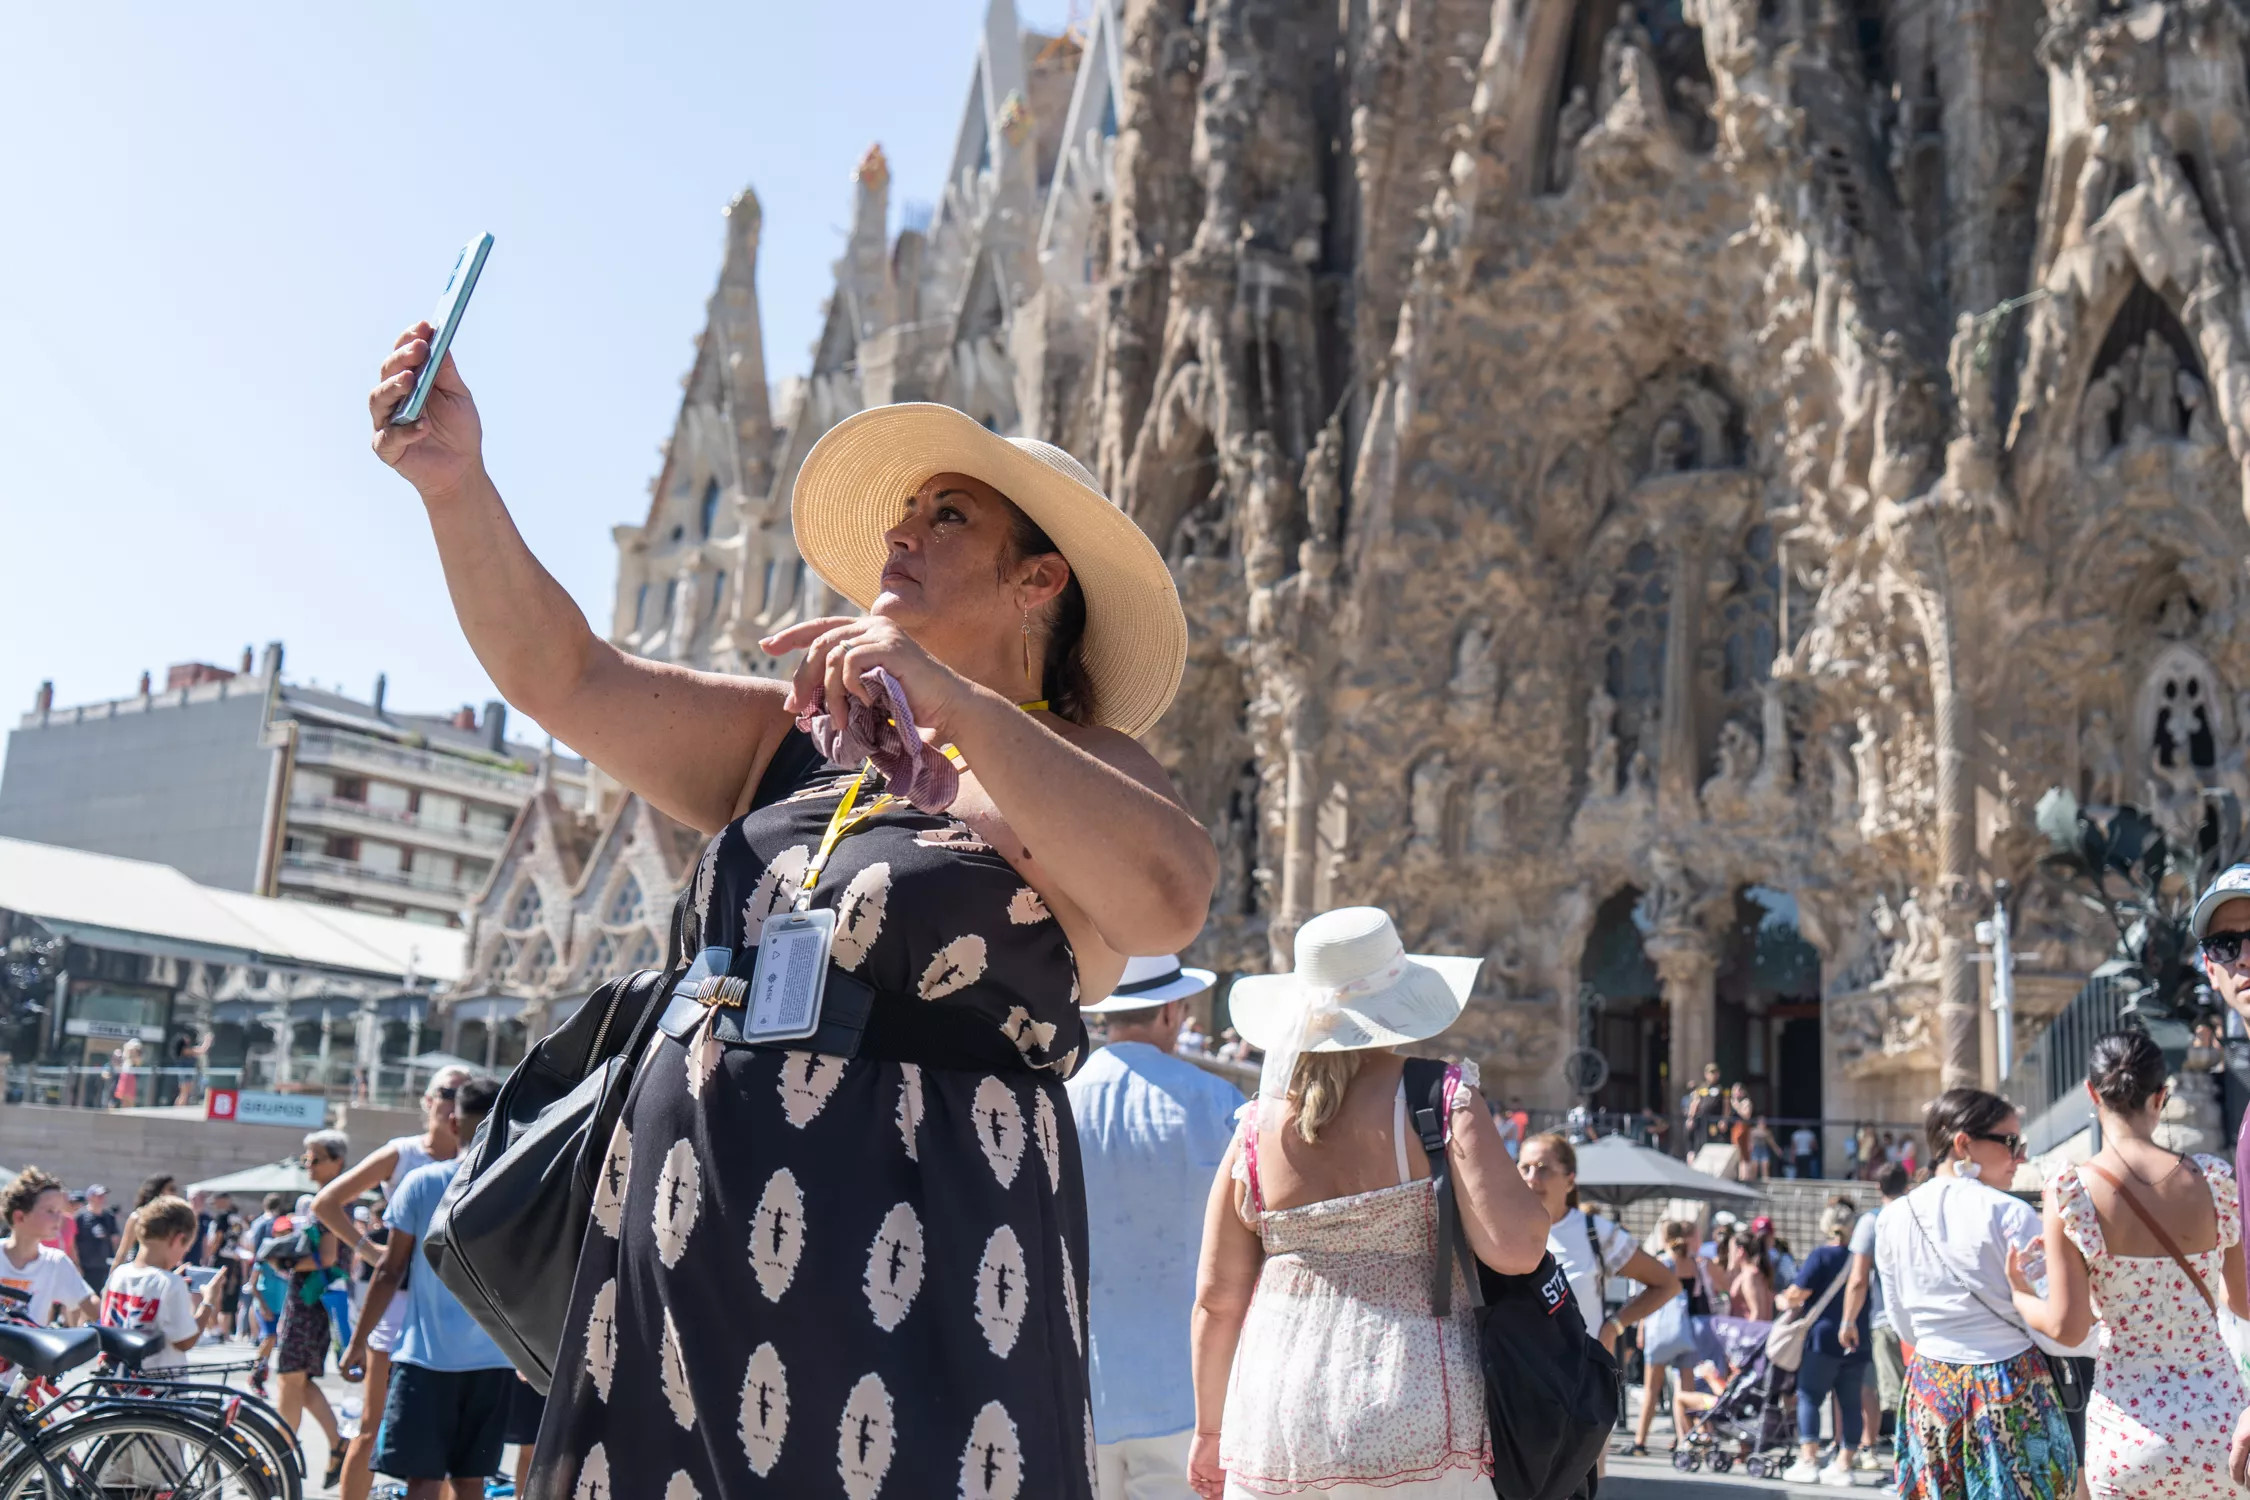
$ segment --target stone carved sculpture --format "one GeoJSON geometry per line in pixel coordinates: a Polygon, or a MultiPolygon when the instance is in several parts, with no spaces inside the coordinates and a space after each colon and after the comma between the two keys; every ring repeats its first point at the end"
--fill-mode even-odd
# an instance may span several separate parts
{"type": "Polygon", "coordinates": [[[2191,372],[2182,369],[2177,376],[2177,397],[2179,405],[2186,414],[2185,433],[2187,440],[2198,445],[2216,445],[2224,440],[2210,411],[2208,389],[2203,381],[2191,372]]]}
{"type": "Polygon", "coordinates": [[[2089,383],[2080,405],[2078,450],[2081,461],[2088,464],[2098,463],[2116,446],[2115,423],[2124,405],[2124,381],[2119,367],[2113,366],[2089,383]]]}
{"type": "Polygon", "coordinates": [[[1489,622],[1477,617],[1466,624],[1455,646],[1453,671],[1448,683],[1450,713],[1459,723],[1489,723],[1499,695],[1501,666],[1496,638],[1489,622]]]}
{"type": "Polygon", "coordinates": [[[1963,311],[1957,318],[1948,356],[1948,371],[1955,395],[1958,434],[1975,445],[1979,452],[1991,452],[1996,446],[1997,405],[1990,347],[1977,316],[1963,311]]]}
{"type": "Polygon", "coordinates": [[[1873,839],[1882,833],[1888,816],[1884,756],[1873,714],[1864,708],[1856,716],[1857,735],[1852,747],[1857,795],[1860,832],[1863,838],[1873,839]]]}
{"type": "Polygon", "coordinates": [[[1410,813],[1412,825],[1411,847],[1436,852],[1443,852],[1447,807],[1455,774],[1444,752],[1437,752],[1415,765],[1410,780],[1410,813]]]}
{"type": "Polygon", "coordinates": [[[1833,724],[1823,739],[1829,778],[1829,816],[1831,824],[1847,828],[1856,823],[1859,812],[1857,778],[1854,753],[1855,728],[1851,725],[1833,724]]]}
{"type": "Polygon", "coordinates": [[[1609,796],[1618,792],[1619,745],[1616,723],[1617,703],[1602,684],[1597,683],[1588,698],[1586,712],[1586,726],[1588,750],[1588,778],[1590,795],[1609,796]]]}
{"type": "Polygon", "coordinates": [[[1627,769],[1627,786],[1635,797],[1644,801],[1653,802],[1655,795],[1654,765],[1645,747],[1636,746],[1627,769]]]}
{"type": "Polygon", "coordinates": [[[1559,191],[1567,187],[1572,179],[1578,145],[1595,123],[1593,109],[1583,84],[1573,87],[1557,118],[1554,172],[1553,177],[1555,188],[1559,191]]]}
{"type": "Polygon", "coordinates": [[[1698,883],[1688,871],[1676,852],[1661,843],[1650,850],[1648,858],[1648,882],[1636,912],[1638,923],[1650,934],[1680,934],[1692,928],[1699,891],[1698,883]]]}
{"type": "Polygon", "coordinates": [[[2145,440],[2150,437],[2175,438],[2180,435],[2177,404],[2179,361],[2168,340],[2153,330],[2146,335],[2138,364],[2137,381],[2130,428],[2133,438],[2145,440]]]}
{"type": "Polygon", "coordinates": [[[2124,764],[2117,734],[2106,711],[2098,707],[2090,712],[2080,735],[2081,760],[2088,777],[2088,800],[2094,804],[2114,805],[2122,799],[2124,783],[2124,764]]]}
{"type": "Polygon", "coordinates": [[[1717,748],[1717,778],[1737,788],[1747,788],[1760,765],[1760,747],[1757,739],[1740,719],[1730,719],[1721,727],[1717,748]]]}
{"type": "Polygon", "coordinates": [[[1465,846],[1470,854],[1488,857],[1502,854],[1507,849],[1507,791],[1498,769],[1489,768],[1480,773],[1472,788],[1465,846]]]}

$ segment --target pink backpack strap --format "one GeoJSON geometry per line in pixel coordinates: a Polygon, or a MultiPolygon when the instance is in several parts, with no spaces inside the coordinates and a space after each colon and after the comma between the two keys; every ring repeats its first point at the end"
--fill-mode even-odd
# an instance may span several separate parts
{"type": "Polygon", "coordinates": [[[1257,1100],[1253,1098],[1247,1106],[1244,1121],[1244,1158],[1253,1209],[1261,1216],[1266,1212],[1259,1179],[1257,1158],[1258,1120],[1257,1100]]]}

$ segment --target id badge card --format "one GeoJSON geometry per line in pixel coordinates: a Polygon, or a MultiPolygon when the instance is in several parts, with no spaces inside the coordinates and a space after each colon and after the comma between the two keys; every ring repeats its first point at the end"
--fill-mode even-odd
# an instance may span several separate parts
{"type": "Polygon", "coordinates": [[[767,918],[762,926],[751,989],[742,1026],[743,1040],[750,1042],[786,1041],[807,1038],[818,1032],[836,919],[833,908],[779,913],[767,918]]]}

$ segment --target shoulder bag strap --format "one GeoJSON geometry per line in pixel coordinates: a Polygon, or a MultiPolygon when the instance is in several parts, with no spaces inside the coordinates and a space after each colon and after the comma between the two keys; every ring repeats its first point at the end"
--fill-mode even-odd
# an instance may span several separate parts
{"type": "Polygon", "coordinates": [[[1910,1215],[1932,1254],[1952,1279],[1990,1312],[2034,1341],[2034,1347],[2039,1347],[2037,1337],[2023,1320],[2012,1311],[2003,1311],[1992,1303],[1968,1276],[1963,1274],[1941,1250],[1923,1222],[1919,1213],[1909,1197],[1898,1201],[1906,1204],[1910,1215]]]}
{"type": "Polygon", "coordinates": [[[1848,1259],[1832,1278],[1829,1286],[1805,1313],[1803,1321],[1809,1324],[1818,1318],[1849,1279],[1850,1268],[1848,1259]]]}
{"type": "Polygon", "coordinates": [[[2115,1176],[2095,1162],[2090,1160],[2080,1164],[2082,1169],[2092,1171],[2114,1189],[2122,1200],[2151,1232],[2166,1253],[2188,1278],[2211,1310],[2216,1311],[2215,1301],[2203,1279],[2187,1260],[2174,1239],[2130,1190],[2115,1176]]]}
{"type": "Polygon", "coordinates": [[[1604,1254],[1593,1215],[1580,1206],[1579,1211],[1585,1228],[1589,1248],[1593,1261],[1597,1295],[1597,1309],[1606,1315],[1606,1286],[1609,1278],[1604,1254]]]}
{"type": "Polygon", "coordinates": [[[1482,1308],[1483,1301],[1477,1263],[1469,1247],[1453,1189],[1446,1129],[1448,1114],[1447,1086],[1451,1069],[1439,1060],[1410,1058],[1405,1061],[1405,1079],[1414,1127],[1429,1163],[1436,1210],[1437,1253],[1432,1257],[1431,1302],[1433,1316],[1442,1318],[1451,1314],[1453,1265],[1457,1260],[1463,1269],[1471,1307],[1482,1308]]]}

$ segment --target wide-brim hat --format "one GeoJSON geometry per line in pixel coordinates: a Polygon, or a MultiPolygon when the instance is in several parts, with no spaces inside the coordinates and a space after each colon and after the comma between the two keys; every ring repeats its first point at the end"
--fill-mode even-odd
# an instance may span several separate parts
{"type": "Polygon", "coordinates": [[[1315,1012],[1301,1050],[1310,1054],[1379,1048],[1426,1040],[1448,1029],[1463,1013],[1482,958],[1407,954],[1388,914],[1375,907],[1350,907],[1324,913],[1306,922],[1295,935],[1295,969],[1287,974],[1247,975],[1236,980],[1228,996],[1232,1022],[1243,1038],[1264,1051],[1287,1045],[1307,1008],[1315,1012]]]}
{"type": "Polygon", "coordinates": [[[1102,493],[1092,473],[1061,448],[1032,439],[1000,437],[957,409],[931,403],[902,403],[869,409],[844,419],[822,436],[802,463],[793,492],[792,517],[797,551],[826,584],[864,611],[876,599],[889,550],[884,539],[907,498],[935,474],[960,473],[981,480],[1015,503],[1053,541],[1084,591],[1087,618],[1080,653],[1094,696],[1097,722],[1137,738],[1155,725],[1171,702],[1184,670],[1188,629],[1170,571],[1152,541],[1102,493]]]}
{"type": "Polygon", "coordinates": [[[1206,992],[1216,984],[1216,974],[1208,970],[1183,966],[1175,954],[1158,957],[1131,957],[1125,971],[1111,994],[1098,1003],[1081,1007],[1082,1014],[1109,1014],[1151,1008],[1206,992]]]}

